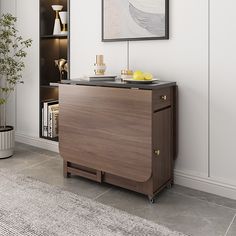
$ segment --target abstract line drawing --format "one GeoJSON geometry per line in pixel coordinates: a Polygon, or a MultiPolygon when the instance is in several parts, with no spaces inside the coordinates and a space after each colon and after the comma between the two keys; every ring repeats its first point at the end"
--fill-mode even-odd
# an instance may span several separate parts
{"type": "Polygon", "coordinates": [[[102,40],[105,41],[139,40],[152,39],[169,39],[169,0],[106,0],[102,0],[102,40]]]}

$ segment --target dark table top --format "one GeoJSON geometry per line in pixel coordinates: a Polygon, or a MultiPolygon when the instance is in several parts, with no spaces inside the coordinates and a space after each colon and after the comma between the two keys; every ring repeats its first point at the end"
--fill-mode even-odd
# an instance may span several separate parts
{"type": "Polygon", "coordinates": [[[175,86],[176,84],[175,82],[159,81],[155,82],[151,84],[136,84],[124,82],[114,81],[88,81],[64,80],[61,82],[62,84],[75,85],[92,86],[107,87],[126,88],[132,88],[150,90],[159,89],[161,88],[175,86]]]}

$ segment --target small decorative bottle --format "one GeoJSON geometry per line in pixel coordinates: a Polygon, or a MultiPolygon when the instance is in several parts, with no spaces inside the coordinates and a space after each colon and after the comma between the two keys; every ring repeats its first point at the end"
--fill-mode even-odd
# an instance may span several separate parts
{"type": "Polygon", "coordinates": [[[96,55],[96,63],[94,65],[94,69],[95,75],[104,75],[106,70],[106,66],[104,62],[104,58],[103,55],[96,55]]]}
{"type": "Polygon", "coordinates": [[[127,79],[131,79],[133,76],[133,71],[128,69],[124,69],[126,70],[121,70],[121,79],[123,80],[127,79]]]}

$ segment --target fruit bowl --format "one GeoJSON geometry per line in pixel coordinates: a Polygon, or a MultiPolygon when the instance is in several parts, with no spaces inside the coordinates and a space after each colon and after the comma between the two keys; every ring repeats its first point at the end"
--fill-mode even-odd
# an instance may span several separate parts
{"type": "Polygon", "coordinates": [[[144,73],[140,70],[138,70],[134,72],[131,78],[124,78],[123,80],[128,83],[141,84],[150,84],[157,81],[159,80],[152,77],[154,76],[152,74],[147,72],[144,73]]]}
{"type": "Polygon", "coordinates": [[[132,78],[128,78],[130,79],[123,79],[124,81],[128,83],[139,84],[149,84],[159,81],[158,79],[144,80],[135,80],[132,78]]]}

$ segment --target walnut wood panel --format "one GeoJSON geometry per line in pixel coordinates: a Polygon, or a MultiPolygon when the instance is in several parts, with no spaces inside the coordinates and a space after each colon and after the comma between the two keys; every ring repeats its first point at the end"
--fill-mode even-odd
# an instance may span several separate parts
{"type": "Polygon", "coordinates": [[[127,89],[110,88],[86,86],[68,85],[60,85],[59,93],[60,95],[60,114],[59,127],[60,137],[59,142],[60,152],[63,158],[68,161],[74,163],[104,172],[139,182],[145,182],[151,177],[152,171],[152,101],[152,91],[127,89]]]}
{"type": "Polygon", "coordinates": [[[171,88],[165,88],[163,89],[153,90],[153,110],[155,111],[166,107],[171,105],[171,88]]]}
{"type": "Polygon", "coordinates": [[[172,164],[173,160],[172,149],[172,112],[171,108],[168,108],[161,111],[154,113],[153,118],[153,144],[154,152],[158,150],[159,150],[159,155],[158,155],[154,153],[153,156],[153,183],[154,191],[155,191],[168,182],[172,177],[172,164]]]}
{"type": "Polygon", "coordinates": [[[153,189],[152,182],[152,178],[145,182],[138,182],[127,179],[117,176],[105,173],[103,177],[103,182],[111,184],[117,186],[134,191],[144,194],[149,195],[153,195],[153,189]]]}
{"type": "Polygon", "coordinates": [[[78,176],[83,177],[87,179],[88,179],[101,183],[102,179],[101,178],[101,171],[97,171],[96,174],[91,173],[86,171],[74,168],[68,167],[67,168],[67,173],[72,174],[74,174],[78,176]]]}

